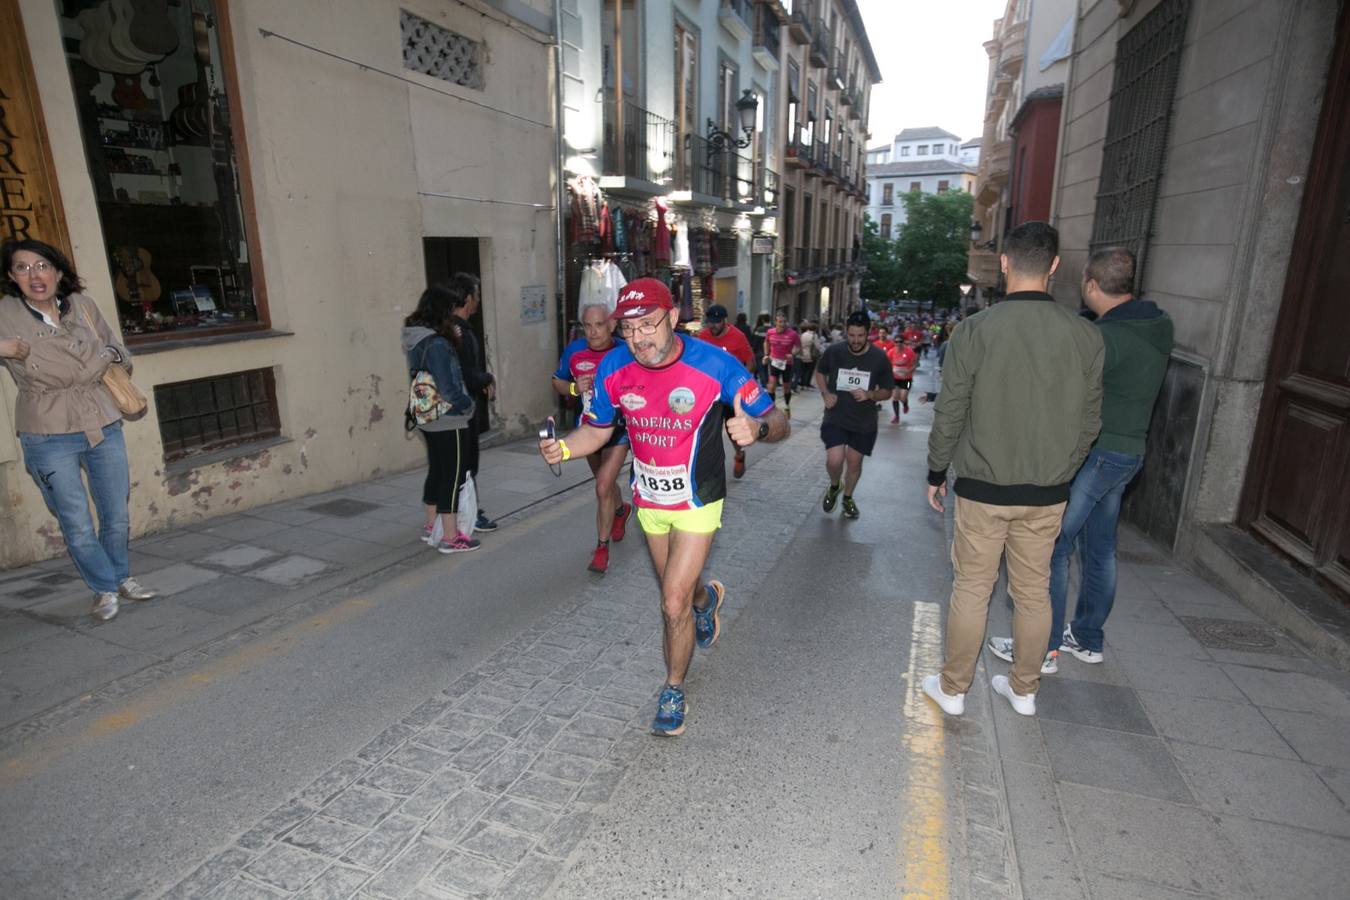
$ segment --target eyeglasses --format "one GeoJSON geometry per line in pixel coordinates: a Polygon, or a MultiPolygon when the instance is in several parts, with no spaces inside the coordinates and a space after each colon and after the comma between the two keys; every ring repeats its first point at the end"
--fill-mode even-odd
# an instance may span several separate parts
{"type": "Polygon", "coordinates": [[[656,322],[638,323],[620,322],[618,326],[619,333],[625,338],[633,336],[635,334],[651,335],[657,331],[662,321],[660,318],[656,322]]]}
{"type": "Polygon", "coordinates": [[[55,268],[52,264],[44,260],[40,260],[32,264],[22,263],[14,264],[11,268],[12,274],[21,277],[27,276],[33,274],[43,275],[55,268]]]}

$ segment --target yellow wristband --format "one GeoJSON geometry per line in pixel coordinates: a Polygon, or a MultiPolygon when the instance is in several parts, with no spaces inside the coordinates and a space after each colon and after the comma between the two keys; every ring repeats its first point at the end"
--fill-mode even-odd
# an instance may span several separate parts
{"type": "Polygon", "coordinates": [[[569,382],[569,394],[574,397],[579,396],[576,383],[574,382],[569,382]]]}
{"type": "Polygon", "coordinates": [[[567,462],[571,457],[571,453],[564,440],[560,438],[557,440],[557,444],[562,453],[562,460],[567,462]]]}

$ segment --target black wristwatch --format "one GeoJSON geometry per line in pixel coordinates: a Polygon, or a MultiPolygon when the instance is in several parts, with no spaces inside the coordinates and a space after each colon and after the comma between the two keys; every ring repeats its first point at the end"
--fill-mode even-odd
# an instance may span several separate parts
{"type": "Polygon", "coordinates": [[[770,429],[768,422],[761,421],[759,427],[757,435],[757,440],[763,441],[768,436],[770,429]]]}

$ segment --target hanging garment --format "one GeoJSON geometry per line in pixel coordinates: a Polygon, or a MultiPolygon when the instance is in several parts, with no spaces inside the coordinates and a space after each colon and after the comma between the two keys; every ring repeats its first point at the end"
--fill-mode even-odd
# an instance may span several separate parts
{"type": "Polygon", "coordinates": [[[664,200],[658,198],[654,201],[656,209],[656,220],[653,250],[656,265],[669,264],[671,259],[671,243],[669,226],[667,220],[668,207],[664,200]]]}
{"type": "Polygon", "coordinates": [[[691,269],[689,234],[689,229],[686,222],[681,221],[673,232],[673,246],[671,262],[672,268],[681,269],[691,269]]]}
{"type": "Polygon", "coordinates": [[[578,176],[568,183],[572,194],[573,215],[575,224],[574,231],[576,240],[581,243],[594,243],[597,238],[597,229],[599,213],[597,202],[598,192],[592,179],[584,176],[578,176]]]}
{"type": "Polygon", "coordinates": [[[705,229],[697,229],[690,238],[691,244],[693,271],[700,276],[710,276],[715,270],[715,263],[712,256],[712,245],[711,234],[705,229]]]}
{"type": "Polygon", "coordinates": [[[614,252],[613,231],[613,223],[610,208],[607,202],[602,201],[597,224],[597,235],[603,252],[610,253],[614,252]]]}
{"type": "Polygon", "coordinates": [[[613,237],[613,248],[616,252],[623,253],[628,251],[627,242],[626,211],[620,206],[612,217],[613,237]]]}

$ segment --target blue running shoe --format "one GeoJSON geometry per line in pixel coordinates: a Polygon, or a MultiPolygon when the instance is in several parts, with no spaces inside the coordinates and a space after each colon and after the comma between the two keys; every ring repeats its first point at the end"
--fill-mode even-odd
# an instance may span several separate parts
{"type": "Polygon", "coordinates": [[[677,736],[683,733],[688,706],[683,689],[667,684],[663,688],[659,696],[657,712],[652,724],[652,734],[664,736],[677,736]]]}
{"type": "Polygon", "coordinates": [[[716,641],[720,633],[720,620],[719,611],[725,597],[725,589],[721,582],[713,579],[705,586],[708,593],[709,601],[706,608],[700,610],[696,605],[693,610],[696,632],[696,644],[701,649],[706,649],[716,641]]]}

